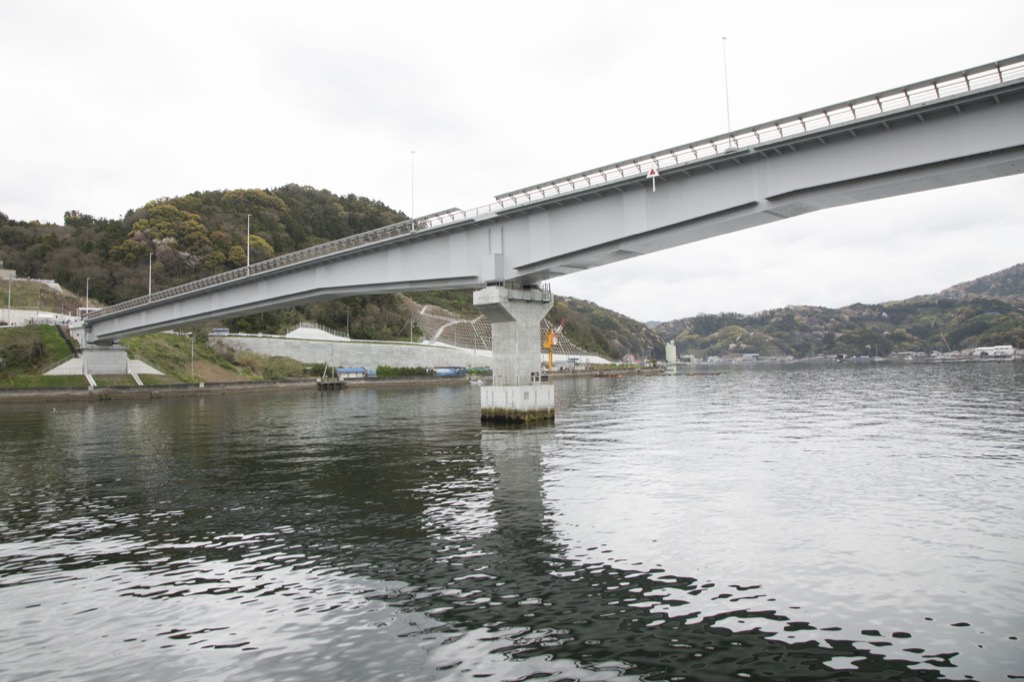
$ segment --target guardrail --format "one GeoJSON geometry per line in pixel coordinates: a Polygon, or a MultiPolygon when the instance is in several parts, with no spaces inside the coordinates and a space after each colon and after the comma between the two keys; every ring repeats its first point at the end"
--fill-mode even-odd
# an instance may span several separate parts
{"type": "Polygon", "coordinates": [[[496,196],[497,208],[515,206],[633,176],[645,176],[652,168],[661,169],[708,159],[765,143],[803,135],[810,132],[848,124],[905,109],[1024,78],[1024,55],[1019,55],[1005,60],[802,113],[796,115],[604,166],[496,196]]]}
{"type": "Polygon", "coordinates": [[[85,320],[96,320],[120,312],[202,289],[252,277],[275,269],[315,260],[370,244],[380,242],[520,206],[562,194],[632,177],[643,177],[653,168],[660,170],[714,158],[766,143],[800,136],[813,132],[869,119],[1024,78],[1024,54],[1008,59],[807,112],[597,168],[496,196],[494,202],[469,210],[454,208],[307,248],[107,307],[86,315],[85,320]]]}
{"type": "Polygon", "coordinates": [[[305,329],[321,331],[331,335],[341,337],[341,335],[335,330],[318,323],[304,322],[300,322],[299,324],[293,327],[286,332],[283,336],[287,336],[299,330],[305,329]]]}

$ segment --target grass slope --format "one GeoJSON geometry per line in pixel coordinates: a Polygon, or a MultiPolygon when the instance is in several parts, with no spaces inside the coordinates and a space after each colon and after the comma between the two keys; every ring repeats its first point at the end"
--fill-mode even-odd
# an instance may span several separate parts
{"type": "MultiPolygon", "coordinates": [[[[320,368],[309,368],[302,363],[288,358],[259,356],[251,353],[236,353],[228,349],[210,347],[205,335],[197,333],[195,344],[187,335],[159,333],[125,339],[122,343],[132,358],[139,359],[164,373],[168,379],[163,382],[196,383],[200,382],[213,383],[244,381],[277,380],[317,376],[320,368]]],[[[146,376],[143,380],[147,383],[162,383],[155,378],[146,376]]]]}

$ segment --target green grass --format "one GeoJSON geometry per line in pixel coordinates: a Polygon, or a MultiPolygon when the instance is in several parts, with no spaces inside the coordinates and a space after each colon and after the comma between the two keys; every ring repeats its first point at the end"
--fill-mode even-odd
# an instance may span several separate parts
{"type": "Polygon", "coordinates": [[[89,385],[84,375],[50,376],[35,374],[21,374],[0,379],[0,389],[26,389],[49,388],[85,388],[89,385]]]}
{"type": "MultiPolygon", "coordinates": [[[[15,280],[10,283],[10,307],[15,309],[34,310],[68,315],[75,314],[78,307],[83,305],[84,299],[72,293],[59,291],[47,285],[37,282],[15,280]]],[[[0,279],[0,300],[6,310],[8,302],[8,282],[0,279]]]]}
{"type": "Polygon", "coordinates": [[[186,383],[189,372],[190,348],[189,339],[183,336],[164,334],[152,334],[122,340],[121,344],[125,347],[132,358],[143,360],[149,365],[174,378],[177,382],[186,383]]]}
{"type": "Polygon", "coordinates": [[[134,386],[138,385],[135,380],[131,375],[92,375],[98,387],[134,386]]]}
{"type": "Polygon", "coordinates": [[[71,358],[71,351],[55,327],[48,325],[31,325],[22,327],[0,327],[0,377],[14,376],[24,374],[39,374],[71,358]]]}
{"type": "MultiPolygon", "coordinates": [[[[307,370],[308,365],[294,359],[278,356],[264,356],[248,352],[234,354],[231,350],[217,353],[222,362],[227,362],[239,365],[247,369],[254,375],[266,380],[280,380],[312,376],[307,370]]],[[[308,368],[315,374],[317,368],[308,368]]]]}
{"type": "Polygon", "coordinates": [[[144,385],[149,386],[155,386],[176,384],[181,383],[173,377],[162,375],[141,374],[143,375],[139,375],[144,385]]]}
{"type": "Polygon", "coordinates": [[[246,352],[237,353],[227,348],[209,346],[205,336],[198,335],[193,348],[189,337],[175,334],[152,334],[126,339],[122,343],[133,358],[142,360],[164,373],[169,379],[168,383],[180,383],[276,380],[307,377],[306,363],[282,357],[268,357],[246,352]]]}
{"type": "MultiPolygon", "coordinates": [[[[271,380],[309,377],[306,364],[287,358],[262,356],[251,353],[236,353],[227,348],[209,346],[205,335],[197,335],[194,346],[189,336],[159,333],[126,339],[122,342],[130,357],[144,361],[165,375],[147,375],[142,378],[144,385],[158,385],[204,382],[208,383],[271,380]]],[[[47,377],[42,374],[72,357],[71,351],[55,327],[48,325],[32,325],[21,327],[0,327],[0,388],[35,388],[88,386],[85,376],[47,377]]],[[[93,375],[98,386],[131,386],[136,384],[131,376],[93,375]]]]}
{"type": "MultiPolygon", "coordinates": [[[[158,333],[124,339],[121,343],[133,358],[141,360],[164,373],[174,383],[191,383],[214,380],[208,366],[216,368],[222,367],[220,360],[202,337],[198,337],[193,345],[191,338],[185,335],[158,333]],[[196,372],[193,377],[193,366],[196,372]]],[[[251,380],[257,378],[245,373],[226,367],[222,368],[235,376],[234,380],[251,380]]]]}

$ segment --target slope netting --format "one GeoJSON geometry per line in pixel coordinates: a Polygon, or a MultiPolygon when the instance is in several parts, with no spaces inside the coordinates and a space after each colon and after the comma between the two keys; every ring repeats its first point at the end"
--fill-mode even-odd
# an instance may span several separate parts
{"type": "MultiPolygon", "coordinates": [[[[424,338],[431,343],[436,343],[477,350],[491,350],[491,324],[483,314],[471,319],[461,318],[446,309],[433,305],[424,305],[415,312],[415,322],[423,333],[424,338]]],[[[561,333],[555,333],[553,353],[571,356],[584,356],[590,354],[572,342],[561,333]]],[[[538,330],[541,345],[546,341],[548,333],[554,326],[544,318],[538,330]]]]}

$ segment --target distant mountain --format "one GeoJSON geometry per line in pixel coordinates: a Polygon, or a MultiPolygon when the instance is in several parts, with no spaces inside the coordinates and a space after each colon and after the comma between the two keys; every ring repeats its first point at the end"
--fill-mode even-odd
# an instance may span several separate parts
{"type": "Polygon", "coordinates": [[[992,274],[984,276],[974,280],[952,286],[938,293],[937,297],[956,300],[963,300],[973,297],[981,297],[1024,301],[1024,263],[1022,263],[992,274]]]}
{"type": "Polygon", "coordinates": [[[565,320],[565,335],[577,345],[612,360],[618,360],[627,355],[632,355],[637,359],[664,359],[664,341],[653,329],[642,323],[586,300],[556,296],[555,304],[547,317],[554,325],[565,320]]]}
{"type": "Polygon", "coordinates": [[[822,354],[887,355],[893,352],[920,352],[960,350],[981,346],[1009,344],[1019,347],[1024,346],[1024,263],[996,273],[951,287],[939,293],[874,305],[858,304],[836,309],[807,306],[791,306],[750,315],[731,313],[704,315],[661,323],[653,327],[664,340],[675,340],[678,355],[689,354],[699,358],[754,353],[763,356],[808,357],[822,354]]]}

